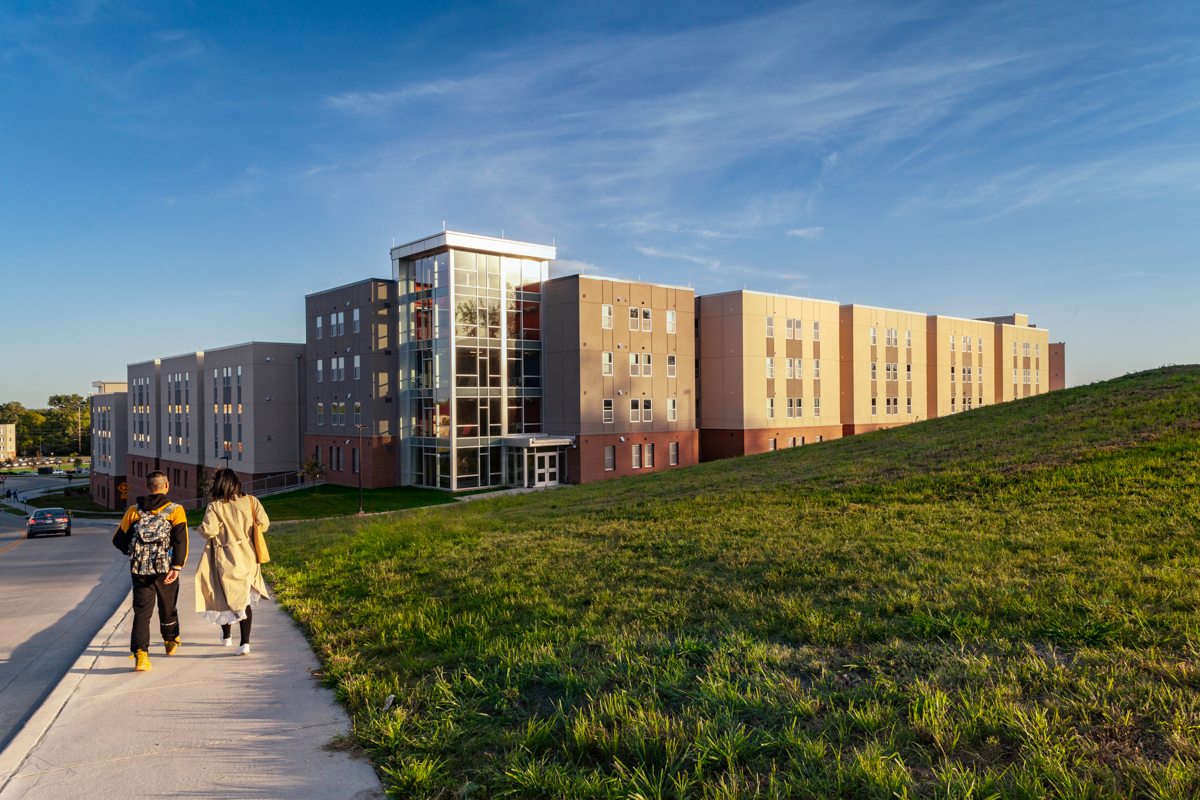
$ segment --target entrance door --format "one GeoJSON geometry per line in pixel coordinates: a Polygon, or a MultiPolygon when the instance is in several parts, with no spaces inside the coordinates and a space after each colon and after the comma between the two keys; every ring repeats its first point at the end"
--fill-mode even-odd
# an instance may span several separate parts
{"type": "Polygon", "coordinates": [[[540,453],[536,455],[535,486],[549,486],[558,484],[558,453],[540,453]]]}

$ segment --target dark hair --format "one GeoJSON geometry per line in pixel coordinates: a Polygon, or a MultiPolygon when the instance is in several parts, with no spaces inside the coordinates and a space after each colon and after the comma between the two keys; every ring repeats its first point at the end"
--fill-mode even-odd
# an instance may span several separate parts
{"type": "Polygon", "coordinates": [[[156,470],[149,473],[146,478],[147,486],[151,492],[156,492],[161,491],[162,486],[168,483],[168,478],[166,472],[156,470]]]}
{"type": "Polygon", "coordinates": [[[226,468],[216,470],[210,494],[213,500],[222,501],[231,501],[244,495],[240,480],[234,470],[226,468]]]}

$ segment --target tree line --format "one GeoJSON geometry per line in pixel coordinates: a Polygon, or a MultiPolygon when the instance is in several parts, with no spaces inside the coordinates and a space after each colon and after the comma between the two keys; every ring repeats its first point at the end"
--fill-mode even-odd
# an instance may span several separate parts
{"type": "Polygon", "coordinates": [[[22,457],[35,456],[40,451],[42,455],[90,455],[90,416],[88,399],[78,394],[52,395],[48,400],[48,408],[28,409],[16,401],[0,403],[0,424],[16,423],[17,454],[22,457]]]}

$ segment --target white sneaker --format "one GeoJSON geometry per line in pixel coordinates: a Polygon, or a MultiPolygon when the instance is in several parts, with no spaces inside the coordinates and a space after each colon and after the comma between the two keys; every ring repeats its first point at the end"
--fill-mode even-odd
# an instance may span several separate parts
{"type": "Polygon", "coordinates": [[[250,654],[250,644],[246,643],[239,646],[238,650],[235,653],[235,655],[242,656],[250,654]]]}
{"type": "Polygon", "coordinates": [[[232,638],[221,638],[221,642],[223,646],[227,647],[232,646],[232,638]]]}

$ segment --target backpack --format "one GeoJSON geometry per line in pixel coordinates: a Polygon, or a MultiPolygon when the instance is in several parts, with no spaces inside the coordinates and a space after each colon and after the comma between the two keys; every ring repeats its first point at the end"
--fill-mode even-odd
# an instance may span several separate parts
{"type": "Polygon", "coordinates": [[[172,527],[170,517],[179,506],[174,503],[169,503],[152,514],[144,514],[134,523],[130,546],[131,571],[137,575],[155,575],[169,573],[171,550],[170,534],[172,527]]]}

